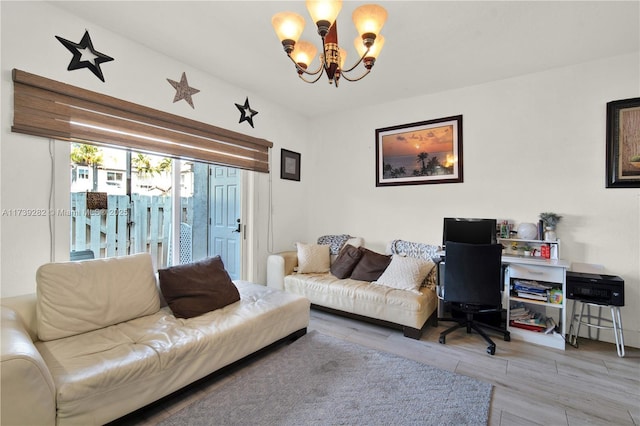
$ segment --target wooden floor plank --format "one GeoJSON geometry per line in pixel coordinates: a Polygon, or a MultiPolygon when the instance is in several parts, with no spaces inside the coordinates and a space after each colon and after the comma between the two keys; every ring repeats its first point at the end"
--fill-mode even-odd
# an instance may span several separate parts
{"type": "Polygon", "coordinates": [[[547,398],[541,398],[536,394],[531,392],[526,389],[520,389],[516,387],[509,388],[500,386],[495,386],[492,403],[500,406],[502,414],[503,421],[500,425],[511,425],[503,419],[518,418],[525,419],[533,424],[546,425],[567,425],[566,412],[564,407],[559,405],[554,401],[547,398]]]}

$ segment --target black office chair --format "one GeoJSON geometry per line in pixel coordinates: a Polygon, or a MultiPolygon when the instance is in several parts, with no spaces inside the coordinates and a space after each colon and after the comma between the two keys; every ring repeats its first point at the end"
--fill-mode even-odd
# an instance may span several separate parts
{"type": "Polygon", "coordinates": [[[495,354],[496,345],[483,329],[488,329],[501,333],[506,341],[510,341],[510,334],[506,329],[486,324],[475,319],[473,315],[489,313],[500,313],[502,309],[501,303],[503,286],[501,256],[502,248],[501,244],[470,244],[450,242],[446,242],[445,258],[444,291],[443,297],[445,302],[450,302],[452,309],[461,311],[465,316],[461,318],[438,318],[438,320],[459,322],[455,325],[440,334],[439,342],[445,345],[446,335],[460,328],[466,327],[467,333],[471,333],[472,329],[481,335],[489,344],[487,351],[491,356],[495,354]]]}

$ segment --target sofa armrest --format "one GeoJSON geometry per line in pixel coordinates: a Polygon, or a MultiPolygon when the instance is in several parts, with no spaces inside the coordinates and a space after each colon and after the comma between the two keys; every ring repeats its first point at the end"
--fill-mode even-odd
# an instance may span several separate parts
{"type": "Polygon", "coordinates": [[[1,307],[0,376],[0,387],[2,391],[0,401],[1,423],[9,425],[56,425],[56,396],[55,385],[51,374],[17,313],[8,307],[1,307]]]}
{"type": "Polygon", "coordinates": [[[37,296],[35,292],[30,294],[1,298],[0,300],[0,304],[3,308],[5,307],[15,311],[29,335],[30,335],[32,341],[38,341],[37,326],[37,316],[36,314],[37,296]]]}
{"type": "Polygon", "coordinates": [[[296,251],[286,251],[268,256],[267,261],[267,286],[273,288],[284,290],[284,277],[293,273],[294,269],[298,264],[297,253],[296,251]]]}

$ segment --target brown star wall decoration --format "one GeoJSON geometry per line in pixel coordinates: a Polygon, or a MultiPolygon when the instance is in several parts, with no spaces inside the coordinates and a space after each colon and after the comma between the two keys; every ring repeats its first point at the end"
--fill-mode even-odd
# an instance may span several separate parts
{"type": "Polygon", "coordinates": [[[84,35],[79,43],[75,43],[58,36],[55,36],[73,55],[72,59],[67,69],[69,71],[83,68],[87,68],[95,74],[101,81],[105,81],[100,65],[102,63],[115,60],[114,59],[94,49],[90,36],[86,29],[84,35]]]}
{"type": "Polygon", "coordinates": [[[195,109],[192,98],[192,95],[197,93],[201,91],[189,86],[188,83],[185,72],[183,72],[181,78],[180,82],[175,81],[167,78],[167,81],[176,89],[176,93],[173,101],[174,103],[180,100],[184,99],[191,107],[195,109]]]}

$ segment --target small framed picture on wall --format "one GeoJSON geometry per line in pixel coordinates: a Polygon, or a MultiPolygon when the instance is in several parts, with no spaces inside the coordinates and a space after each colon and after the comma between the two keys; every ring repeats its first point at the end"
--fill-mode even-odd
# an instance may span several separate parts
{"type": "Polygon", "coordinates": [[[285,149],[281,149],[281,171],[280,175],[281,179],[285,179],[289,180],[300,181],[300,170],[301,154],[291,151],[285,149]]]}

